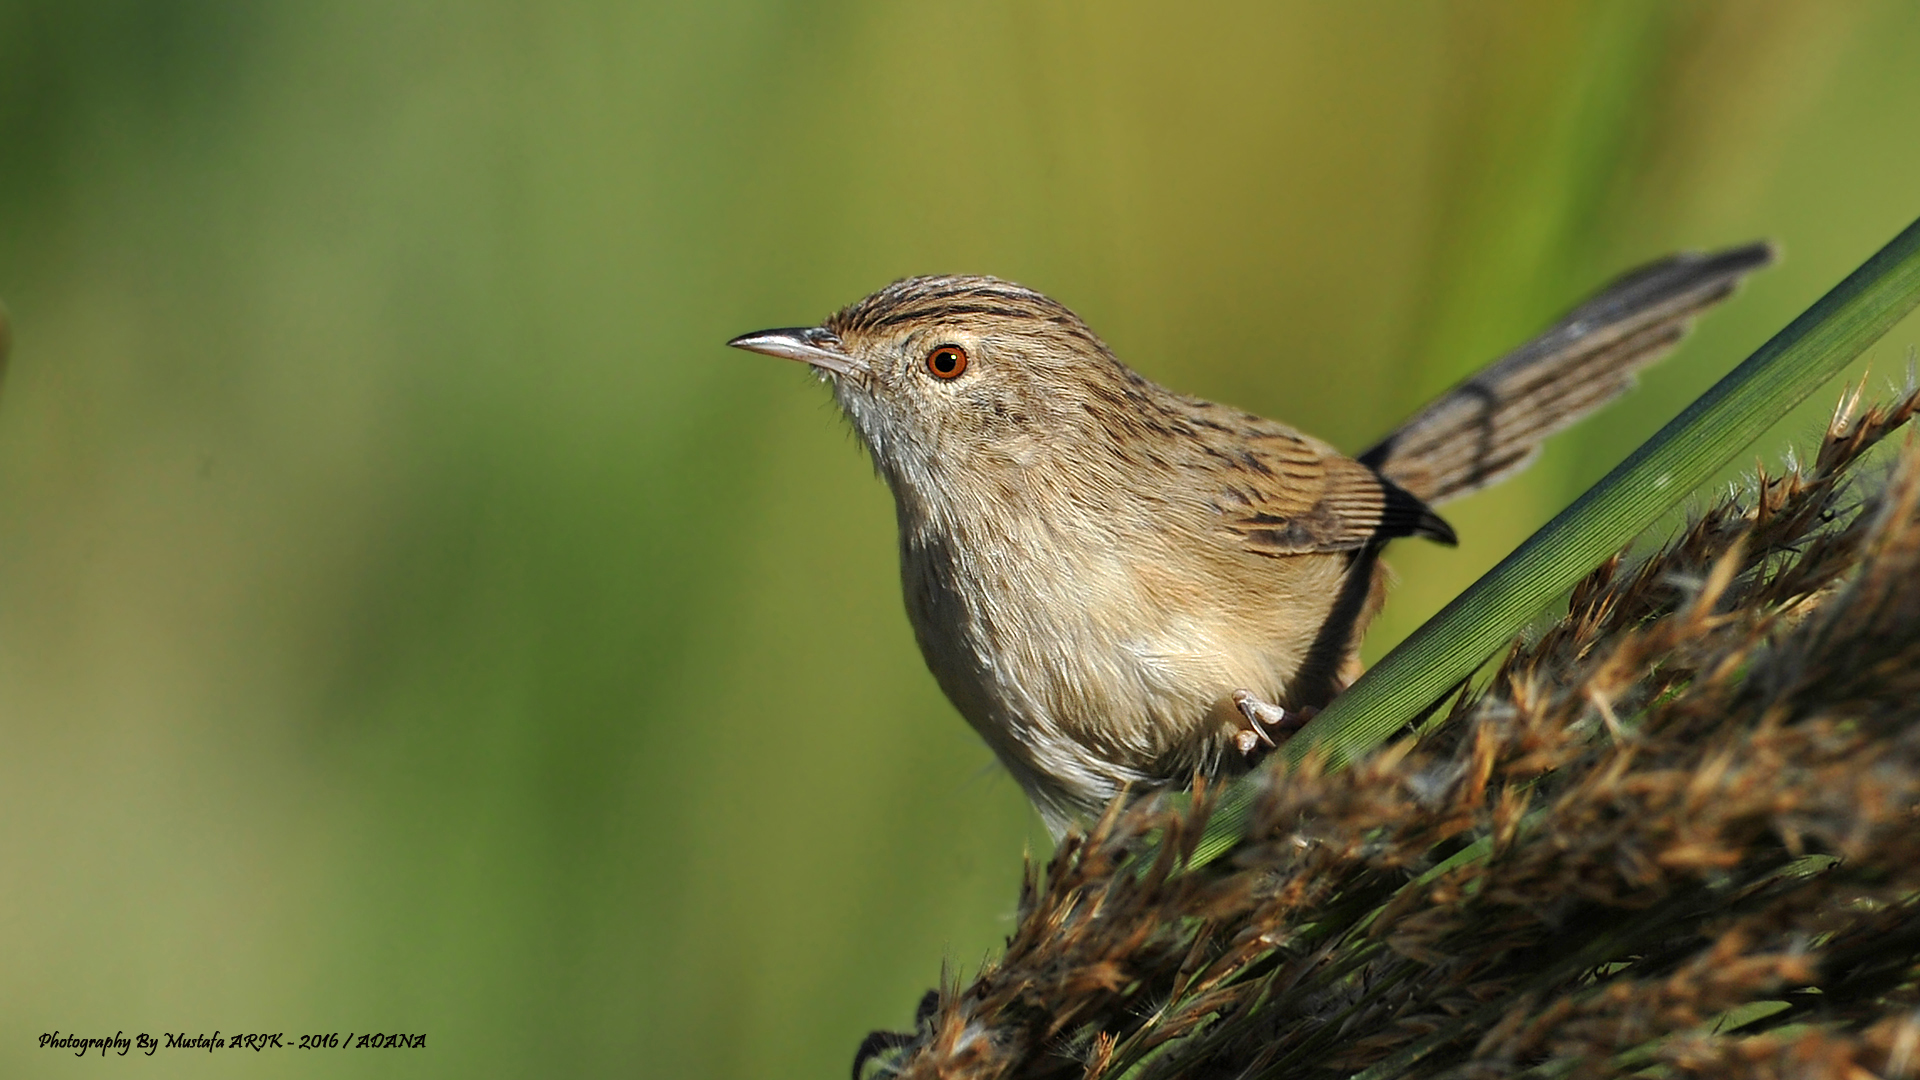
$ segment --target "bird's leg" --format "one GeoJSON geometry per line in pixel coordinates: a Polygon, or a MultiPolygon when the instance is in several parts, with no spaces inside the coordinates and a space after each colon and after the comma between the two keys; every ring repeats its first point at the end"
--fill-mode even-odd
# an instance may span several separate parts
{"type": "Polygon", "coordinates": [[[1306,707],[1293,710],[1265,701],[1249,690],[1239,688],[1231,696],[1234,705],[1249,725],[1248,729],[1238,732],[1235,737],[1236,746],[1242,754],[1251,757],[1264,745],[1270,747],[1278,745],[1270,731],[1284,739],[1297,731],[1318,712],[1318,708],[1306,707]]]}

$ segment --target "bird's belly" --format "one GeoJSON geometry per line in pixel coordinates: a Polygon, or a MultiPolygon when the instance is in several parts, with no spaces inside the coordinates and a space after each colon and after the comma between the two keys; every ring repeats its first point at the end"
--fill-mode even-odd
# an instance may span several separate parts
{"type": "Polygon", "coordinates": [[[929,666],[955,705],[1041,805],[1066,801],[1077,811],[1095,810],[1124,785],[1188,779],[1195,771],[1218,772],[1236,722],[1229,696],[1240,688],[1283,702],[1341,577],[1344,561],[1337,557],[1301,556],[1269,587],[1225,588],[1189,573],[1175,580],[1162,560],[1124,561],[1110,551],[1064,560],[1056,549],[1046,560],[975,549],[959,555],[946,545],[923,544],[903,550],[903,575],[908,611],[929,666]]]}

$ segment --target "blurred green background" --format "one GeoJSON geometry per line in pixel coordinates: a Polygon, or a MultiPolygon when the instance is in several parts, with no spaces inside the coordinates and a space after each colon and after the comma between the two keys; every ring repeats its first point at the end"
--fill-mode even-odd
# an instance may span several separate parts
{"type": "MultiPolygon", "coordinates": [[[[799,367],[723,349],[736,332],[812,321],[899,275],[982,271],[1030,283],[1076,307],[1131,363],[1169,385],[1280,417],[1356,450],[1453,379],[1516,343],[1612,273],[1672,249],[1775,237],[1788,253],[1619,406],[1559,441],[1524,479],[1449,509],[1463,547],[1399,546],[1400,585],[1370,651],[1410,630],[1920,211],[1920,8],[1905,2],[1016,4],[232,3],[0,2],[0,288],[17,337],[0,423],[0,1074],[51,1077],[100,1068],[33,1045],[40,1032],[426,1031],[425,1051],[158,1053],[141,1075],[840,1077],[867,1029],[905,1026],[921,991],[992,953],[1010,924],[1022,849],[1045,851],[1045,833],[922,669],[898,600],[891,505],[824,393],[799,367]]],[[[1757,454],[1809,435],[1834,396],[1823,393],[1757,454]]],[[[1869,354],[1876,372],[1899,375],[1912,321],[1869,354]]]]}

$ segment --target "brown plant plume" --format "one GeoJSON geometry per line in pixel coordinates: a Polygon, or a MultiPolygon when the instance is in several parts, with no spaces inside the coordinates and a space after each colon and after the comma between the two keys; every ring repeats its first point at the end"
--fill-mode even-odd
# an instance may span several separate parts
{"type": "Polygon", "coordinates": [[[1920,452],[1910,442],[1878,482],[1849,482],[1849,467],[1920,409],[1920,392],[1894,404],[1860,410],[1857,393],[1843,400],[1814,460],[1729,493],[1650,558],[1613,557],[1573,591],[1567,615],[1531,642],[1516,645],[1481,690],[1461,697],[1426,737],[1391,745],[1346,771],[1268,769],[1244,838],[1227,859],[1189,866],[1211,802],[1204,790],[1184,809],[1155,799],[1113,808],[1089,834],[1067,836],[1041,874],[1029,868],[1008,947],[971,982],[929,993],[915,1031],[869,1038],[855,1074],[926,1078],[1310,1077],[1903,1076],[1920,1073],[1920,481],[1920,452]]]}

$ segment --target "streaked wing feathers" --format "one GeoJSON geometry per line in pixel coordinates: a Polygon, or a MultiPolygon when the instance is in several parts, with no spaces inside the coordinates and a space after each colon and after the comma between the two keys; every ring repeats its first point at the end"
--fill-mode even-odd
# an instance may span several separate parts
{"type": "Polygon", "coordinates": [[[1229,531],[1248,549],[1267,556],[1356,550],[1391,538],[1419,534],[1449,544],[1456,542],[1451,528],[1421,502],[1368,467],[1298,434],[1278,431],[1247,437],[1236,453],[1240,467],[1214,501],[1229,531]]]}

